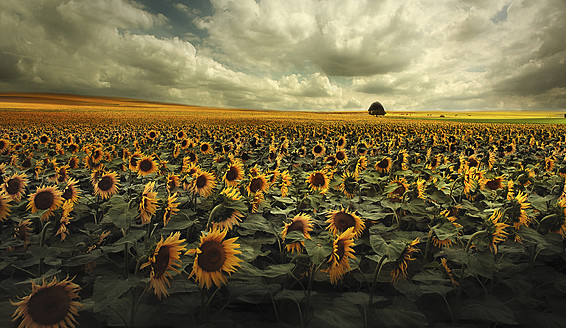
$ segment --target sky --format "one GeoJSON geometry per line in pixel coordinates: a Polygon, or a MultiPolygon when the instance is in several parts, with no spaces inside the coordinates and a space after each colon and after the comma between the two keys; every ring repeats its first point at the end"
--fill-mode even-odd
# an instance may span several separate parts
{"type": "Polygon", "coordinates": [[[421,110],[484,109],[503,110],[526,109],[566,109],[566,0],[463,0],[455,1],[421,0],[232,0],[0,0],[0,92],[51,92],[134,98],[194,105],[262,109],[339,110],[366,110],[373,101],[380,101],[387,110],[421,110]]]}

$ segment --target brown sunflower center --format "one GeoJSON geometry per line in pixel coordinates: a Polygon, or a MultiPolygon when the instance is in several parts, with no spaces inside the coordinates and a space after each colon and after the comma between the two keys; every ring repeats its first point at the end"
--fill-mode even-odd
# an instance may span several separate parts
{"type": "Polygon", "coordinates": [[[340,151],[336,153],[336,159],[340,161],[341,161],[345,159],[345,153],[341,151],[340,151]]]}
{"type": "Polygon", "coordinates": [[[191,152],[191,153],[188,154],[188,156],[191,162],[197,161],[196,160],[197,158],[195,154],[191,152]]]}
{"type": "Polygon", "coordinates": [[[4,140],[0,140],[0,149],[5,149],[3,148],[7,145],[6,144],[4,140]]]}
{"type": "Polygon", "coordinates": [[[299,231],[304,233],[305,229],[305,225],[303,221],[302,220],[298,220],[293,222],[288,226],[287,230],[288,232],[295,231],[299,231]]]}
{"type": "Polygon", "coordinates": [[[39,326],[48,326],[55,325],[61,322],[63,322],[69,313],[70,303],[71,302],[64,286],[55,285],[38,291],[30,297],[28,308],[28,312],[35,323],[39,326]]]}
{"type": "Polygon", "coordinates": [[[156,133],[152,131],[152,132],[149,133],[149,138],[154,139],[156,137],[156,133]]]}
{"type": "Polygon", "coordinates": [[[26,158],[23,162],[22,165],[24,168],[28,168],[31,167],[32,163],[31,164],[31,160],[30,158],[26,158]]]}
{"type": "Polygon", "coordinates": [[[345,144],[345,139],[341,138],[338,140],[338,146],[341,147],[345,144]]]}
{"type": "Polygon", "coordinates": [[[226,180],[229,181],[234,181],[237,179],[238,175],[238,170],[235,166],[231,166],[227,173],[226,174],[226,180]]]}
{"type": "Polygon", "coordinates": [[[198,264],[204,271],[211,272],[219,271],[225,263],[226,259],[226,252],[222,244],[214,240],[210,240],[203,243],[200,247],[201,252],[198,256],[198,264]]]}
{"type": "Polygon", "coordinates": [[[391,193],[401,196],[405,193],[406,189],[404,185],[402,183],[398,182],[395,183],[399,186],[391,193]]]}
{"type": "Polygon", "coordinates": [[[489,180],[486,184],[486,185],[489,189],[494,190],[501,188],[501,181],[498,179],[492,179],[494,180],[489,180]]]}
{"type": "Polygon", "coordinates": [[[320,187],[324,185],[326,181],[325,177],[322,173],[318,172],[316,172],[313,176],[311,182],[314,187],[320,187]]]}
{"type": "Polygon", "coordinates": [[[470,167],[477,167],[479,166],[479,162],[475,159],[474,158],[470,158],[468,161],[470,167]]]}
{"type": "Polygon", "coordinates": [[[334,225],[336,226],[337,230],[341,232],[353,226],[355,226],[355,218],[351,215],[345,212],[337,212],[334,216],[334,225]]]}
{"type": "Polygon", "coordinates": [[[155,257],[155,261],[153,265],[154,275],[155,273],[155,278],[159,278],[164,274],[166,270],[169,265],[170,257],[170,250],[168,246],[161,246],[156,256],[155,257]]]}
{"type": "Polygon", "coordinates": [[[98,188],[102,191],[107,191],[111,189],[113,185],[113,181],[111,177],[109,176],[104,176],[98,183],[98,188]]]}
{"type": "Polygon", "coordinates": [[[62,195],[62,197],[66,200],[67,200],[71,199],[73,195],[73,191],[71,187],[67,187],[64,191],[62,195]]]}
{"type": "Polygon", "coordinates": [[[55,197],[53,193],[50,191],[45,190],[47,191],[42,191],[36,194],[34,201],[35,207],[40,210],[44,210],[48,209],[53,205],[55,197]]]}
{"type": "Polygon", "coordinates": [[[386,169],[388,167],[389,163],[390,162],[386,159],[381,160],[378,164],[377,164],[379,168],[384,169],[386,169]]]}
{"type": "Polygon", "coordinates": [[[203,175],[199,175],[196,180],[196,187],[199,189],[203,188],[207,183],[207,177],[203,175]]]}
{"type": "Polygon", "coordinates": [[[40,138],[40,142],[42,143],[46,143],[48,141],[48,137],[46,136],[41,136],[40,138]]]}
{"type": "Polygon", "coordinates": [[[187,147],[188,143],[188,142],[185,138],[183,141],[182,139],[181,146],[182,147],[187,147]]]}
{"type": "Polygon", "coordinates": [[[322,146],[318,145],[316,145],[313,150],[315,150],[313,151],[317,154],[321,153],[323,149],[322,150],[322,146]]]}
{"type": "Polygon", "coordinates": [[[200,148],[202,152],[204,152],[208,151],[209,147],[209,145],[207,144],[202,144],[200,148]]]}
{"type": "Polygon", "coordinates": [[[251,180],[250,185],[250,190],[252,193],[256,193],[259,190],[263,188],[263,180],[260,178],[255,178],[251,180]]]}
{"type": "Polygon", "coordinates": [[[11,178],[13,179],[9,179],[6,183],[7,188],[6,189],[8,193],[8,194],[13,195],[17,194],[20,190],[21,186],[21,182],[20,180],[16,178],[11,178]]]}
{"type": "Polygon", "coordinates": [[[130,165],[135,166],[136,166],[139,158],[136,156],[132,156],[130,159],[130,165]]]}
{"type": "Polygon", "coordinates": [[[151,160],[147,159],[143,159],[139,164],[139,167],[142,172],[147,172],[151,170],[153,166],[151,160]]]}
{"type": "Polygon", "coordinates": [[[338,261],[341,261],[345,254],[345,244],[344,240],[340,239],[337,243],[337,247],[336,254],[338,258],[338,261]]]}

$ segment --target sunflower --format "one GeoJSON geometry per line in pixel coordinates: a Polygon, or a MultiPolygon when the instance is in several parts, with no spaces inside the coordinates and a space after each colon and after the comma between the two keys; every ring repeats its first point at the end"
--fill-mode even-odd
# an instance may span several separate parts
{"type": "Polygon", "coordinates": [[[240,266],[239,262],[243,262],[235,255],[243,253],[237,249],[241,246],[235,243],[238,237],[225,240],[227,230],[212,229],[208,234],[202,233],[198,248],[187,251],[186,254],[196,254],[193,265],[192,271],[188,278],[194,276],[202,289],[205,285],[208,290],[214,283],[218,288],[227,283],[227,278],[224,273],[230,274],[236,271],[236,267],[240,266]]]}
{"type": "Polygon", "coordinates": [[[337,284],[346,272],[350,271],[351,268],[349,262],[349,258],[355,259],[355,252],[352,248],[354,245],[354,239],[356,235],[354,231],[354,227],[350,227],[340,234],[333,242],[333,250],[330,257],[330,265],[326,272],[328,272],[330,277],[330,282],[333,284],[337,284]]]}
{"type": "Polygon", "coordinates": [[[157,163],[153,160],[153,156],[145,156],[141,155],[143,156],[137,161],[136,170],[137,171],[139,176],[146,176],[152,173],[154,173],[158,171],[158,167],[157,163]]]}
{"type": "Polygon", "coordinates": [[[173,192],[178,188],[179,188],[181,184],[180,181],[180,176],[176,174],[169,174],[167,177],[167,190],[169,193],[173,192]]]}
{"type": "Polygon", "coordinates": [[[38,187],[36,192],[29,197],[29,202],[27,208],[31,210],[32,213],[36,213],[38,211],[45,211],[45,213],[41,216],[41,220],[44,221],[48,219],[52,214],[55,210],[61,206],[63,202],[62,193],[54,186],[50,186],[46,187],[38,187]]]}
{"type": "Polygon", "coordinates": [[[337,151],[335,155],[335,160],[336,158],[337,163],[341,164],[347,161],[348,157],[345,150],[341,149],[337,151]]]}
{"type": "Polygon", "coordinates": [[[248,194],[250,197],[258,193],[262,193],[266,191],[267,190],[269,186],[266,176],[264,174],[260,174],[251,179],[247,187],[248,194]]]}
{"type": "Polygon", "coordinates": [[[160,133],[154,130],[150,130],[147,135],[147,138],[151,140],[152,141],[154,141],[158,136],[159,134],[160,133]]]}
{"type": "Polygon", "coordinates": [[[74,169],[78,168],[80,163],[79,159],[75,156],[72,156],[69,160],[67,166],[68,164],[69,168],[74,169]]]}
{"type": "Polygon", "coordinates": [[[530,203],[526,202],[528,196],[520,190],[513,198],[512,194],[508,194],[508,199],[511,203],[511,207],[506,211],[506,215],[511,221],[515,229],[518,230],[521,225],[528,226],[531,220],[527,215],[525,210],[530,207],[530,203]]]}
{"type": "Polygon", "coordinates": [[[292,178],[290,175],[288,170],[286,170],[281,173],[281,186],[280,184],[281,190],[281,195],[282,197],[286,197],[288,194],[288,187],[291,186],[292,182],[292,178]]]}
{"type": "Polygon", "coordinates": [[[368,160],[367,157],[362,155],[362,156],[359,157],[357,162],[356,165],[354,174],[357,176],[364,170],[366,169],[368,164],[368,160]]]}
{"type": "Polygon", "coordinates": [[[167,202],[167,206],[165,209],[163,217],[164,226],[166,226],[172,216],[176,214],[176,213],[181,210],[178,209],[179,204],[177,201],[177,193],[173,193],[175,194],[168,196],[167,202]]]}
{"type": "Polygon", "coordinates": [[[392,159],[389,157],[384,157],[384,158],[377,162],[374,167],[375,169],[376,170],[381,173],[387,173],[391,170],[392,164],[392,159]]]}
{"type": "Polygon", "coordinates": [[[50,139],[50,137],[45,134],[44,134],[40,136],[39,141],[40,143],[45,145],[45,144],[49,143],[50,139]]]}
{"type": "Polygon", "coordinates": [[[201,147],[199,147],[202,154],[212,154],[213,152],[213,150],[210,144],[206,142],[203,143],[199,146],[201,147]]]}
{"type": "MultiPolygon", "coordinates": [[[[292,231],[298,231],[302,233],[305,239],[311,239],[309,232],[313,231],[311,220],[312,219],[310,215],[302,213],[300,213],[293,218],[291,222],[285,224],[281,235],[284,242],[288,233],[292,231]]],[[[295,252],[300,253],[304,245],[304,241],[298,241],[286,245],[285,247],[287,251],[293,253],[295,252]]]]}
{"type": "Polygon", "coordinates": [[[183,130],[179,130],[176,134],[176,136],[177,140],[181,140],[186,138],[186,134],[183,130]]]}
{"type": "Polygon", "coordinates": [[[136,172],[138,168],[138,163],[140,159],[143,155],[139,152],[134,152],[128,159],[128,166],[130,170],[136,172]]]}
{"type": "Polygon", "coordinates": [[[360,237],[365,227],[365,224],[363,220],[353,212],[349,212],[349,211],[342,208],[341,210],[336,210],[330,213],[329,214],[326,223],[330,224],[325,228],[330,231],[332,235],[336,236],[342,233],[348,229],[348,228],[352,227],[356,237],[360,237]]]}
{"type": "Polygon", "coordinates": [[[342,175],[342,182],[338,187],[338,189],[344,193],[349,199],[353,198],[355,193],[357,192],[359,188],[358,181],[357,177],[352,173],[348,171],[344,171],[342,175]]]}
{"type": "Polygon", "coordinates": [[[32,230],[31,226],[32,222],[29,218],[25,220],[20,220],[18,224],[14,229],[14,231],[13,236],[27,243],[29,240],[29,236],[32,230]]]}
{"type": "Polygon", "coordinates": [[[180,258],[181,252],[186,250],[185,245],[181,245],[186,239],[179,239],[181,233],[177,231],[164,240],[162,235],[161,237],[148,261],[141,266],[140,269],[150,266],[151,267],[150,278],[150,284],[154,291],[154,293],[160,300],[162,296],[168,297],[169,293],[167,289],[170,285],[170,283],[166,276],[172,277],[169,271],[181,272],[176,267],[181,267],[181,262],[180,258]]]}
{"type": "Polygon", "coordinates": [[[194,163],[195,165],[198,161],[198,157],[194,152],[190,151],[189,151],[185,157],[183,159],[183,165],[185,165],[185,162],[190,163],[194,163]]]}
{"type": "Polygon", "coordinates": [[[501,176],[489,179],[487,178],[483,178],[480,183],[481,187],[488,190],[493,191],[500,189],[501,189],[506,185],[504,176],[501,176]]]}
{"type": "Polygon", "coordinates": [[[62,196],[65,201],[70,199],[74,204],[78,203],[79,196],[80,192],[80,190],[77,186],[78,182],[78,180],[74,179],[69,179],[65,188],[62,193],[62,196]]]}
{"type": "Polygon", "coordinates": [[[504,229],[510,226],[503,222],[499,222],[504,212],[497,210],[484,222],[484,229],[486,232],[487,246],[491,249],[494,254],[497,254],[497,244],[504,241],[507,237],[507,233],[504,229]]]}
{"type": "Polygon", "coordinates": [[[323,145],[319,144],[318,144],[313,147],[312,152],[315,158],[323,156],[325,152],[325,148],[323,145]]]}
{"type": "Polygon", "coordinates": [[[323,171],[315,171],[311,173],[308,177],[306,181],[309,185],[310,189],[313,191],[318,191],[323,194],[328,190],[329,184],[329,180],[330,180],[326,171],[322,170],[323,171]]]}
{"type": "Polygon", "coordinates": [[[551,157],[547,157],[545,158],[544,167],[546,172],[551,172],[554,170],[555,166],[555,159],[554,159],[551,157]]]}
{"type": "Polygon", "coordinates": [[[95,195],[101,195],[102,199],[106,199],[111,197],[118,192],[118,185],[117,174],[114,172],[109,172],[101,175],[98,180],[93,180],[94,188],[95,195]]]}
{"type": "Polygon", "coordinates": [[[366,143],[365,142],[361,142],[356,145],[356,153],[360,156],[364,156],[366,155],[368,151],[368,147],[366,143]]]}
{"type": "Polygon", "coordinates": [[[452,272],[448,265],[447,259],[443,257],[442,259],[441,257],[441,264],[449,277],[453,286],[456,287],[460,284],[456,281],[452,272]]]}
{"type": "Polygon", "coordinates": [[[2,185],[2,191],[13,200],[17,202],[20,201],[28,182],[27,176],[24,172],[20,174],[14,174],[5,181],[2,185]]]}
{"type": "Polygon", "coordinates": [[[1,222],[5,221],[11,211],[9,202],[13,199],[3,193],[1,193],[0,196],[0,222],[1,222]]]}
{"type": "Polygon", "coordinates": [[[92,161],[94,164],[98,164],[102,159],[104,155],[104,154],[103,150],[101,148],[97,148],[92,152],[90,157],[92,161]]]}
{"type": "Polygon", "coordinates": [[[419,251],[419,248],[413,247],[419,243],[419,239],[418,237],[406,245],[399,258],[395,261],[394,268],[391,272],[392,279],[392,283],[395,284],[405,279],[408,275],[407,270],[409,261],[412,261],[416,259],[412,257],[414,253],[419,251]]]}
{"type": "MultiPolygon", "coordinates": [[[[453,225],[457,229],[461,229],[462,227],[461,225],[455,222],[458,219],[452,215],[452,211],[448,210],[443,210],[440,214],[435,216],[430,226],[440,228],[439,230],[442,230],[442,226],[446,224],[447,225],[453,225]]],[[[439,248],[444,247],[448,247],[452,246],[453,242],[451,238],[455,235],[450,236],[449,234],[443,235],[444,239],[440,239],[436,232],[437,230],[433,230],[434,234],[432,237],[432,241],[433,245],[439,248]]]]}
{"type": "Polygon", "coordinates": [[[195,174],[191,184],[190,188],[193,194],[198,194],[202,197],[206,197],[210,196],[212,192],[216,185],[216,179],[213,174],[203,170],[198,170],[195,174]]]}
{"type": "Polygon", "coordinates": [[[7,152],[9,148],[10,145],[10,141],[5,139],[0,139],[0,154],[3,154],[7,152]]]}
{"type": "Polygon", "coordinates": [[[426,180],[421,178],[418,178],[416,184],[417,188],[418,198],[425,199],[427,198],[426,191],[426,180]]]}
{"type": "Polygon", "coordinates": [[[549,216],[541,221],[541,225],[543,224],[548,228],[546,228],[549,233],[555,233],[560,234],[563,239],[566,238],[566,197],[561,197],[557,202],[554,207],[555,215],[549,216]]]}
{"type": "Polygon", "coordinates": [[[344,136],[340,136],[337,141],[336,145],[338,149],[343,149],[345,148],[347,141],[346,143],[346,138],[344,136]]]}
{"type": "Polygon", "coordinates": [[[406,179],[403,177],[399,178],[397,178],[390,182],[388,186],[388,188],[392,188],[389,190],[393,190],[386,196],[389,198],[393,201],[399,201],[403,198],[405,194],[408,189],[408,185],[406,179]]]}
{"type": "Polygon", "coordinates": [[[226,205],[231,203],[240,201],[242,197],[238,189],[233,187],[229,187],[224,189],[220,192],[220,196],[222,200],[219,213],[213,217],[212,226],[214,229],[231,230],[234,225],[239,225],[239,223],[244,216],[240,211],[232,208],[226,205]]]}
{"type": "Polygon", "coordinates": [[[156,181],[151,181],[146,184],[142,195],[138,210],[139,210],[142,224],[146,224],[150,222],[152,217],[155,213],[157,209],[157,192],[153,191],[154,186],[156,181]]]}
{"type": "Polygon", "coordinates": [[[41,285],[32,282],[32,291],[30,295],[25,296],[18,302],[9,302],[17,308],[12,316],[14,322],[22,317],[19,327],[33,327],[31,328],[50,327],[54,328],[63,327],[75,327],[78,310],[82,305],[77,299],[79,298],[78,293],[81,287],[66,278],[59,282],[55,276],[48,284],[43,279],[41,285]]]}
{"type": "Polygon", "coordinates": [[[227,186],[232,187],[236,187],[241,179],[243,179],[244,175],[244,171],[242,163],[239,161],[235,160],[229,165],[227,170],[223,177],[223,179],[227,186]]]}

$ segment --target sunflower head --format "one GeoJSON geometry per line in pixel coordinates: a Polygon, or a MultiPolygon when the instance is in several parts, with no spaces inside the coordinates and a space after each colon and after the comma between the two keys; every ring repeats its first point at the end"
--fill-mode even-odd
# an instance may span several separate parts
{"type": "Polygon", "coordinates": [[[389,157],[385,157],[376,163],[374,168],[379,172],[382,173],[387,173],[391,170],[392,164],[392,159],[389,157]]]}
{"type": "Polygon", "coordinates": [[[20,201],[28,182],[27,176],[24,172],[20,174],[14,174],[5,181],[2,185],[2,191],[9,197],[16,202],[20,201]]]}
{"type": "Polygon", "coordinates": [[[13,315],[13,322],[21,318],[20,327],[75,327],[78,310],[82,305],[78,300],[80,287],[67,278],[61,281],[54,277],[49,283],[43,280],[41,284],[32,283],[32,292],[17,302],[10,301],[11,305],[18,306],[13,315]]]}
{"type": "Polygon", "coordinates": [[[497,244],[503,242],[506,238],[508,233],[504,230],[510,225],[500,221],[503,215],[503,212],[497,209],[489,218],[484,221],[483,226],[485,232],[483,240],[487,246],[491,249],[493,253],[497,254],[497,244]]]}
{"type": "Polygon", "coordinates": [[[337,284],[342,278],[345,273],[351,269],[349,262],[350,258],[355,258],[353,247],[355,238],[354,227],[350,227],[336,237],[333,243],[333,250],[330,257],[330,265],[326,272],[328,272],[330,277],[330,282],[333,284],[337,284]]]}
{"type": "Polygon", "coordinates": [[[244,176],[244,171],[243,166],[241,162],[234,160],[236,161],[232,161],[224,175],[223,179],[227,186],[234,187],[238,185],[240,180],[242,180],[244,176]]]}
{"type": "Polygon", "coordinates": [[[319,171],[315,171],[311,173],[308,177],[306,181],[309,185],[310,189],[313,191],[319,191],[320,193],[324,193],[328,190],[329,184],[329,180],[330,180],[327,172],[323,170],[319,171]]]}
{"type": "Polygon", "coordinates": [[[136,170],[137,171],[139,176],[146,176],[152,173],[154,173],[158,171],[158,166],[156,162],[154,160],[152,156],[143,156],[137,161],[136,170]]]}
{"type": "Polygon", "coordinates": [[[201,288],[206,287],[208,290],[214,283],[218,288],[227,283],[227,278],[225,274],[230,274],[236,271],[242,261],[236,255],[242,252],[238,250],[240,245],[235,243],[237,237],[226,239],[227,230],[213,229],[206,234],[202,232],[198,248],[189,250],[186,254],[195,254],[192,271],[188,278],[194,276],[201,288]]]}
{"type": "Polygon", "coordinates": [[[394,267],[391,273],[392,279],[392,283],[395,284],[407,278],[408,274],[407,270],[410,262],[416,260],[412,255],[420,250],[415,247],[419,242],[419,238],[418,237],[407,244],[399,256],[394,263],[394,267]]]}
{"type": "Polygon", "coordinates": [[[269,187],[269,186],[266,175],[264,174],[259,174],[252,178],[251,179],[247,187],[248,195],[252,196],[258,193],[262,193],[266,191],[269,187]]]}
{"type": "Polygon", "coordinates": [[[110,198],[112,196],[117,193],[118,189],[118,184],[119,186],[117,175],[115,172],[107,172],[109,173],[104,173],[100,175],[97,179],[93,179],[95,195],[100,195],[104,199],[110,198]]]}
{"type": "Polygon", "coordinates": [[[341,234],[349,228],[353,227],[353,230],[356,237],[360,237],[365,227],[365,224],[363,220],[353,212],[350,212],[346,209],[331,211],[326,222],[329,224],[326,229],[330,231],[334,236],[341,234]]]}
{"type": "Polygon", "coordinates": [[[62,195],[61,191],[56,188],[56,186],[48,186],[46,187],[39,187],[35,193],[30,196],[29,201],[27,208],[31,210],[32,214],[38,211],[45,211],[41,218],[42,222],[46,220],[52,215],[54,211],[62,205],[63,201],[62,195]]]}
{"type": "MultiPolygon", "coordinates": [[[[286,238],[287,234],[293,231],[297,231],[303,234],[304,239],[310,239],[310,234],[308,233],[312,231],[311,215],[300,213],[293,218],[290,223],[285,223],[281,234],[283,241],[286,238]]],[[[286,244],[285,249],[293,254],[295,252],[300,253],[304,245],[304,241],[298,241],[286,244]]]]}
{"type": "Polygon", "coordinates": [[[528,196],[520,190],[516,195],[509,200],[510,204],[506,211],[506,216],[512,223],[515,229],[519,229],[521,225],[528,226],[531,220],[527,215],[526,210],[530,207],[530,203],[526,202],[528,196]]]}
{"type": "Polygon", "coordinates": [[[356,175],[348,171],[344,171],[343,175],[342,176],[342,182],[338,187],[338,189],[344,193],[349,199],[353,198],[356,192],[358,192],[359,188],[358,179],[356,175]]]}
{"type": "Polygon", "coordinates": [[[216,185],[216,179],[213,174],[203,170],[199,170],[193,175],[193,179],[189,187],[193,194],[197,194],[205,198],[211,195],[216,185]]]}
{"type": "Polygon", "coordinates": [[[0,193],[0,222],[1,222],[5,221],[11,211],[9,202],[11,201],[11,198],[3,193],[0,193]]]}

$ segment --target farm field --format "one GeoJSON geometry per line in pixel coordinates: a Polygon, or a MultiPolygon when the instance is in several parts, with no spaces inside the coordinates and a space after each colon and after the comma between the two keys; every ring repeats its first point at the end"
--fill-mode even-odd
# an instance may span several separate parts
{"type": "Polygon", "coordinates": [[[364,112],[321,113],[236,110],[144,102],[128,99],[39,94],[0,94],[0,326],[161,327],[203,326],[328,327],[562,327],[566,316],[566,259],[564,239],[566,235],[566,124],[494,124],[499,123],[563,123],[560,112],[521,112],[508,117],[501,113],[441,113],[431,113],[392,113],[377,119],[364,112]]]}

